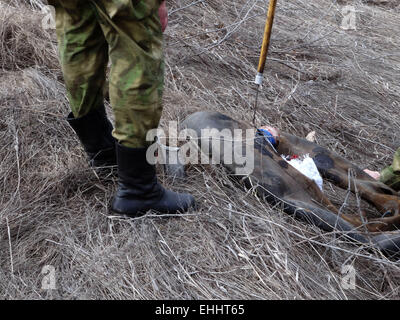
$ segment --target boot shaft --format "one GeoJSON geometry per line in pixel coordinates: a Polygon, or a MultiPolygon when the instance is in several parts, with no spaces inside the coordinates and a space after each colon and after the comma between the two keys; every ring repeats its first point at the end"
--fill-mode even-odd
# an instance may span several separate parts
{"type": "Polygon", "coordinates": [[[92,111],[88,114],[80,118],[75,118],[72,113],[68,114],[67,120],[69,124],[76,133],[84,148],[88,156],[90,163],[93,167],[112,166],[116,165],[115,140],[112,135],[113,126],[106,116],[104,106],[103,106],[92,111]]]}
{"type": "Polygon", "coordinates": [[[157,179],[155,166],[149,163],[146,158],[147,148],[129,148],[117,143],[116,146],[117,161],[118,165],[119,187],[120,191],[127,190],[132,194],[133,194],[144,199],[159,196],[163,190],[157,179]]]}

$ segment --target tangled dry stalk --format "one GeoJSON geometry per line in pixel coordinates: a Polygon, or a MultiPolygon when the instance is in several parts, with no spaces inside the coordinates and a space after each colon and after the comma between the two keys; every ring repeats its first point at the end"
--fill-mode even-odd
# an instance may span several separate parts
{"type": "MultiPolygon", "coordinates": [[[[64,119],[68,106],[57,56],[54,31],[41,28],[41,0],[0,0],[0,146],[0,295],[6,299],[361,299],[386,299],[399,297],[400,273],[399,263],[385,258],[378,253],[342,240],[334,234],[322,233],[319,229],[302,224],[257,199],[254,195],[231,181],[224,171],[216,167],[190,166],[187,181],[174,181],[160,174],[160,179],[168,188],[190,190],[200,203],[200,208],[180,217],[164,219],[151,215],[135,220],[127,220],[109,216],[108,205],[117,182],[99,180],[87,165],[83,151],[64,119]],[[56,270],[56,290],[41,290],[42,267],[51,264],[56,270]],[[357,273],[355,290],[344,290],[341,285],[343,265],[353,264],[357,273]]],[[[363,167],[378,169],[389,163],[393,150],[399,146],[400,126],[400,8],[395,1],[281,0],[278,5],[266,81],[259,99],[258,124],[269,124],[303,137],[314,129],[317,133],[317,142],[332,149],[363,167]],[[340,30],[343,6],[350,4],[356,8],[357,30],[340,30]]],[[[163,127],[168,120],[181,120],[192,111],[208,109],[226,112],[234,117],[251,121],[254,96],[253,80],[268,2],[253,0],[168,0],[170,11],[170,25],[166,35],[166,85],[163,127]]],[[[326,184],[326,191],[338,205],[343,204],[344,194],[326,184]]]]}

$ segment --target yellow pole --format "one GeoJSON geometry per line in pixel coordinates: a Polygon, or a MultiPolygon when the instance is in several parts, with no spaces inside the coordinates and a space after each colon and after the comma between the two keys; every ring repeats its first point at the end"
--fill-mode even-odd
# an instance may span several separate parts
{"type": "Polygon", "coordinates": [[[267,19],[265,27],[263,41],[261,51],[258,68],[257,71],[258,72],[256,78],[255,83],[259,85],[263,84],[262,83],[263,78],[263,74],[265,67],[270,41],[272,28],[274,19],[277,0],[270,0],[267,19]]]}
{"type": "Polygon", "coordinates": [[[255,84],[257,84],[256,94],[254,107],[253,114],[253,124],[256,128],[256,117],[258,97],[259,89],[262,84],[263,80],[263,74],[265,67],[270,41],[272,28],[274,19],[277,0],[270,0],[266,24],[265,27],[261,51],[257,73],[255,80],[255,84]]]}

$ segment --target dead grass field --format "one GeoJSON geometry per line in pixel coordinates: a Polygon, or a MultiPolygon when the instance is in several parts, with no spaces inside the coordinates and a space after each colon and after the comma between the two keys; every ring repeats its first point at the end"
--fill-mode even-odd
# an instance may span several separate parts
{"type": "MultiPolygon", "coordinates": [[[[339,239],[335,234],[328,234],[294,220],[279,210],[259,201],[252,193],[233,183],[221,168],[208,166],[190,166],[187,181],[174,181],[159,173],[164,185],[175,190],[190,190],[200,205],[199,210],[165,220],[151,214],[133,221],[109,216],[108,206],[117,182],[99,180],[87,164],[83,150],[65,120],[69,109],[57,56],[54,30],[42,29],[41,0],[0,0],[0,297],[7,299],[397,299],[400,294],[400,263],[386,259],[381,254],[339,239]],[[42,268],[46,265],[55,266],[57,290],[41,290],[42,268]],[[341,285],[343,265],[352,264],[356,272],[356,290],[344,290],[341,285]]],[[[278,5],[264,87],[260,94],[257,123],[273,125],[301,137],[315,129],[319,142],[364,168],[379,169],[390,163],[393,152],[399,146],[400,128],[400,8],[396,1],[280,0],[278,5]],[[356,7],[356,30],[341,30],[342,9],[346,4],[356,7]]],[[[168,0],[170,23],[165,37],[166,55],[166,90],[162,127],[170,120],[181,120],[193,111],[209,109],[224,112],[236,118],[251,121],[255,93],[253,84],[268,2],[252,0],[168,0]]],[[[326,191],[337,205],[343,202],[344,194],[326,184],[326,191]]]]}

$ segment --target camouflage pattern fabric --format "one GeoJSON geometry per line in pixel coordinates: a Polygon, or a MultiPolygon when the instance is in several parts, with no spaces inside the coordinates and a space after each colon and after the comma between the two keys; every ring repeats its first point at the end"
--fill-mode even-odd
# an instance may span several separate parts
{"type": "Polygon", "coordinates": [[[382,170],[380,178],[380,181],[393,189],[397,191],[400,191],[400,148],[398,148],[394,155],[392,165],[382,170]]]}
{"type": "Polygon", "coordinates": [[[84,116],[92,110],[103,105],[104,93],[104,87],[106,83],[106,71],[109,59],[111,60],[111,67],[109,83],[109,95],[115,118],[115,128],[112,134],[120,143],[128,147],[143,147],[147,145],[145,140],[148,130],[158,127],[162,111],[161,97],[163,89],[164,71],[162,42],[163,38],[158,11],[161,0],[48,0],[49,4],[54,6],[56,10],[56,24],[60,58],[67,92],[73,114],[77,118],[84,116]]]}

